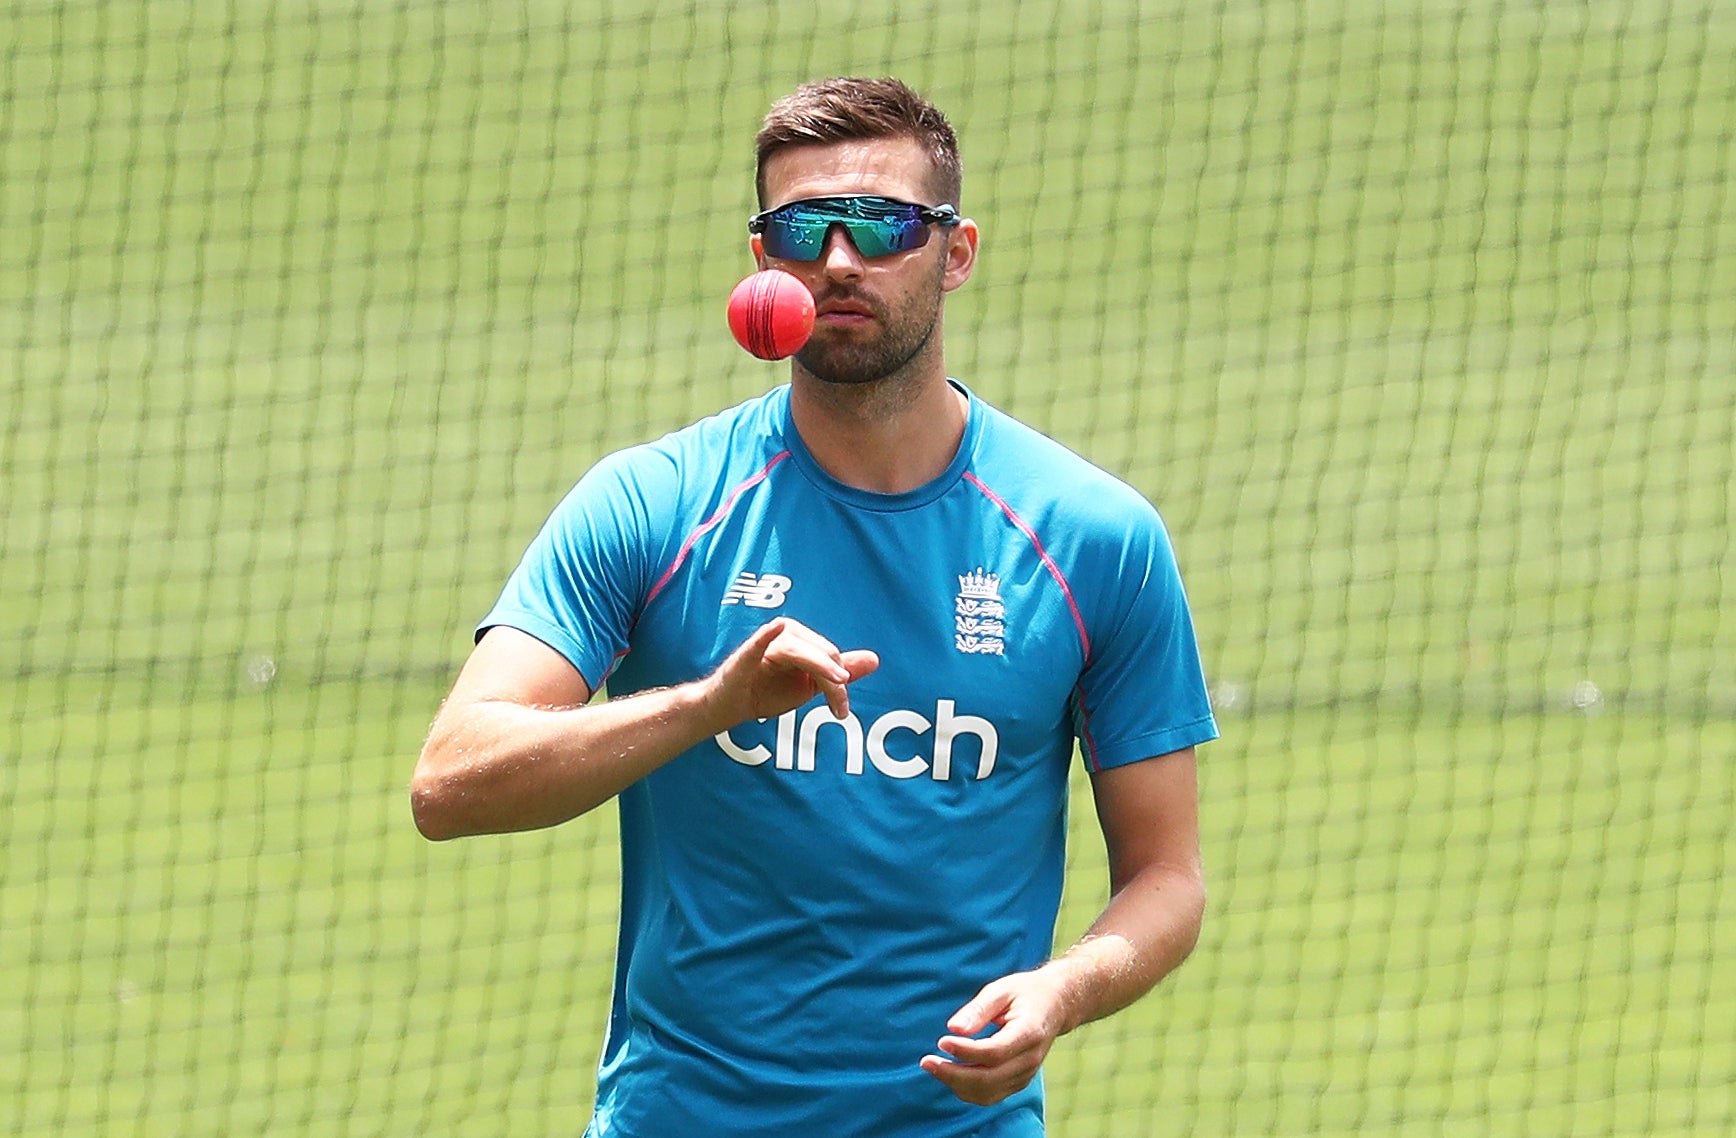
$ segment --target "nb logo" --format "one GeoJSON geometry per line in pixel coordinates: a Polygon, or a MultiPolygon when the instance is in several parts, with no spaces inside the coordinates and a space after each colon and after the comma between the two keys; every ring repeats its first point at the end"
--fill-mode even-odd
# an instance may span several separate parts
{"type": "Polygon", "coordinates": [[[770,609],[781,607],[792,584],[791,578],[776,574],[757,575],[751,572],[744,571],[736,577],[726,592],[721,604],[726,605],[741,603],[753,608],[770,609]]]}

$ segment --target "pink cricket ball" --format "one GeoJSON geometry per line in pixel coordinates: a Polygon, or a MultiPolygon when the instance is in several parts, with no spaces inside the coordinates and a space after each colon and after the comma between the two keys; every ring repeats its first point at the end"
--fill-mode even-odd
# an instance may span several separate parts
{"type": "Polygon", "coordinates": [[[783,359],[798,351],[806,342],[814,329],[816,316],[813,296],[797,277],[779,270],[765,270],[751,274],[736,285],[728,301],[728,323],[737,342],[752,355],[765,360],[783,359]]]}

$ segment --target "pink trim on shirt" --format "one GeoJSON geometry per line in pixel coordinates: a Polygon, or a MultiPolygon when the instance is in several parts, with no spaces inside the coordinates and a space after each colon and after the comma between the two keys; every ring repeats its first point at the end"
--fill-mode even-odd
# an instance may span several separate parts
{"type": "Polygon", "coordinates": [[[962,476],[1000,508],[1010,521],[1030,540],[1042,563],[1060,586],[1076,626],[1081,643],[1084,661],[1088,665],[1091,659],[1090,644],[1084,621],[1068,582],[1031,527],[1002,499],[970,472],[966,471],[962,476]]]}
{"type": "Polygon", "coordinates": [[[732,489],[718,510],[686,537],[672,563],[652,587],[646,597],[642,608],[648,607],[681,566],[697,539],[721,522],[741,495],[767,477],[772,469],[780,462],[791,455],[789,450],[784,450],[776,455],[759,471],[732,489]]]}
{"type": "Polygon", "coordinates": [[[1099,773],[1103,769],[1095,739],[1090,729],[1090,714],[1085,705],[1083,686],[1076,683],[1074,691],[1080,716],[1080,736],[1082,748],[1088,770],[1099,773]]]}
{"type": "MultiPolygon", "coordinates": [[[[1072,616],[1079,636],[1085,665],[1089,665],[1091,658],[1090,645],[1085,623],[1068,582],[1031,527],[1004,501],[971,472],[967,471],[962,476],[999,507],[1009,520],[1030,540],[1042,563],[1059,585],[1072,616]]],[[[1081,719],[1080,727],[1081,743],[1088,769],[1098,771],[1102,770],[1095,741],[1089,729],[1089,714],[1084,704],[1083,691],[1075,687],[1081,719]]]]}

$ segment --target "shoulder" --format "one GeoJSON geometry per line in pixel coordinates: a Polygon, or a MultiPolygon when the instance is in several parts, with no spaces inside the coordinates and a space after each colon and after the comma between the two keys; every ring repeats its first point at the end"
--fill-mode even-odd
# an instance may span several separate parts
{"type": "Polygon", "coordinates": [[[605,455],[584,476],[569,496],[584,499],[605,496],[649,514],[702,506],[764,469],[782,452],[781,410],[786,396],[782,388],[726,409],[663,436],[605,455]]]}
{"type": "Polygon", "coordinates": [[[737,487],[749,485],[771,462],[782,436],[773,392],[652,440],[612,452],[595,462],[555,506],[526,557],[527,568],[560,578],[587,579],[593,589],[620,586],[632,595],[644,595],[659,571],[676,557],[682,540],[715,515],[737,487]]]}
{"type": "Polygon", "coordinates": [[[1161,533],[1162,525],[1156,506],[1138,489],[1039,430],[990,405],[983,404],[984,424],[971,470],[983,491],[1003,502],[1004,507],[1024,518],[1041,519],[1055,529],[1078,539],[1105,538],[1121,541],[1132,531],[1151,529],[1161,533]]]}

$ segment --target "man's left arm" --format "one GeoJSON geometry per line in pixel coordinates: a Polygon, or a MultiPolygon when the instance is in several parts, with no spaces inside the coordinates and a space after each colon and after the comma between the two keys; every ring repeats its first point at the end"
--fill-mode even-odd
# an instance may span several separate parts
{"type": "Polygon", "coordinates": [[[1106,908],[1083,937],[1066,952],[1035,969],[994,980],[951,1017],[937,1054],[924,1057],[920,1065],[965,1101],[988,1106],[1027,1086],[1058,1036],[1130,1005],[1182,962],[1197,942],[1206,899],[1199,849],[1198,798],[1194,748],[1189,748],[1092,774],[1093,794],[1108,853],[1111,895],[1106,908]],[[995,1033],[982,1039],[969,1038],[993,1024],[995,1033]]]}

